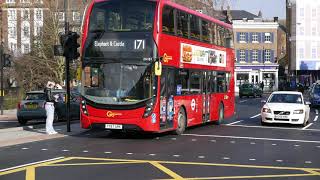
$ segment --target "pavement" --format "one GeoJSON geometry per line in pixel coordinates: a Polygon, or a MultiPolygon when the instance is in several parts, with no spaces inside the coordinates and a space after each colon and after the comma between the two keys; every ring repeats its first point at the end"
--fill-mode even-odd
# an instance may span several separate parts
{"type": "MultiPolygon", "coordinates": [[[[169,133],[159,134],[132,134],[112,133],[107,130],[81,130],[77,123],[73,124],[74,134],[67,134],[63,128],[60,132],[62,137],[54,137],[50,139],[25,143],[18,143],[14,145],[0,147],[0,180],[17,179],[24,179],[28,180],[43,179],[49,180],[58,179],[74,180],[79,179],[165,179],[249,179],[310,180],[320,180],[320,140],[320,124],[318,120],[319,109],[311,109],[310,122],[308,127],[279,124],[264,126],[260,126],[260,118],[261,98],[237,98],[236,103],[237,111],[235,117],[225,120],[222,125],[205,124],[200,126],[189,128],[181,137],[169,133]],[[79,131],[75,130],[78,125],[79,131]]],[[[35,132],[42,136],[48,136],[39,132],[35,132]]]]}

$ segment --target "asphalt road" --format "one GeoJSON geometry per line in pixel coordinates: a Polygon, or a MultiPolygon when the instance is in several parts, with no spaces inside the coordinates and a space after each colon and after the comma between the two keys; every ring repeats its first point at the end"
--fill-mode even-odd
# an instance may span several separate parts
{"type": "Polygon", "coordinates": [[[261,98],[245,98],[237,100],[237,113],[235,117],[226,121],[220,126],[208,124],[188,129],[184,135],[178,136],[167,134],[154,135],[134,134],[113,134],[108,131],[91,130],[75,136],[51,140],[36,142],[8,147],[0,148],[0,180],[15,179],[24,179],[28,180],[41,179],[49,180],[58,179],[92,179],[96,180],[103,179],[226,179],[279,179],[316,180],[320,179],[320,123],[316,118],[318,112],[313,108],[310,117],[310,125],[306,128],[300,126],[278,125],[261,126],[259,114],[261,106],[261,98]]]}

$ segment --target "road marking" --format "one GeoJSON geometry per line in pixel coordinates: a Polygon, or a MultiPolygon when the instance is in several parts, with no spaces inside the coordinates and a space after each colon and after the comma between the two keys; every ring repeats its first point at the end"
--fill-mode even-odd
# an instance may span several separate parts
{"type": "Polygon", "coordinates": [[[30,148],[20,148],[23,150],[28,150],[30,148]]]}
{"type": "Polygon", "coordinates": [[[18,123],[16,121],[12,121],[0,120],[0,123],[18,123]]]}
{"type": "Polygon", "coordinates": [[[312,123],[310,123],[310,124],[306,126],[303,128],[302,129],[304,130],[311,126],[312,125],[314,124],[312,123]]]}
{"type": "Polygon", "coordinates": [[[275,160],[278,162],[283,162],[283,160],[275,160]]]}
{"type": "Polygon", "coordinates": [[[309,161],[305,161],[306,164],[311,164],[313,162],[309,161]]]}
{"type": "Polygon", "coordinates": [[[234,141],[230,141],[230,143],[234,144],[236,142],[234,141]]]}
{"type": "Polygon", "coordinates": [[[175,157],[180,157],[180,155],[172,155],[175,157]]]}
{"type": "Polygon", "coordinates": [[[4,169],[1,169],[0,171],[0,175],[2,175],[1,172],[3,172],[17,169],[22,168],[29,166],[30,166],[43,163],[50,162],[58,160],[61,160],[65,158],[63,157],[58,157],[56,158],[50,159],[41,161],[33,162],[34,163],[29,163],[21,165],[8,168],[4,169]]]}
{"type": "Polygon", "coordinates": [[[262,114],[259,114],[255,115],[249,118],[252,119],[260,116],[262,114]]]}
{"type": "Polygon", "coordinates": [[[212,142],[216,142],[216,140],[209,140],[212,142]]]}
{"type": "Polygon", "coordinates": [[[106,154],[111,154],[113,152],[103,152],[106,154]]]}
{"type": "Polygon", "coordinates": [[[83,153],[88,153],[88,151],[86,150],[84,150],[83,153]]]}
{"type": "Polygon", "coordinates": [[[320,129],[309,129],[293,128],[277,127],[260,126],[244,125],[231,125],[223,124],[220,126],[227,126],[236,127],[251,128],[255,128],[270,129],[274,129],[289,130],[294,130],[309,131],[315,131],[320,132],[320,129]]]}
{"type": "Polygon", "coordinates": [[[319,112],[319,111],[316,109],[315,111],[318,116],[319,112]]]}
{"type": "Polygon", "coordinates": [[[142,162],[100,162],[96,163],[77,163],[65,164],[61,163],[59,164],[55,164],[45,165],[41,167],[52,167],[67,166],[88,166],[93,165],[91,166],[102,165],[109,165],[124,164],[133,164],[144,163],[142,162]]]}
{"type": "Polygon", "coordinates": [[[64,152],[68,152],[70,150],[61,150],[64,152]]]}
{"type": "Polygon", "coordinates": [[[49,149],[40,149],[43,151],[47,151],[49,149]]]}
{"type": "Polygon", "coordinates": [[[198,156],[198,158],[203,159],[206,157],[204,156],[198,156]]]}
{"type": "Polygon", "coordinates": [[[242,122],[244,120],[240,120],[238,121],[236,121],[225,125],[232,125],[242,122]]]}
{"type": "Polygon", "coordinates": [[[249,161],[255,161],[257,159],[249,159],[249,161]]]}
{"type": "Polygon", "coordinates": [[[157,154],[148,154],[151,156],[155,156],[157,154]]]}
{"type": "Polygon", "coordinates": [[[176,138],[171,138],[171,140],[176,140],[176,138]]]}
{"type": "Polygon", "coordinates": [[[278,144],[272,144],[272,146],[276,146],[278,144]]]}
{"type": "Polygon", "coordinates": [[[223,157],[224,160],[229,160],[231,158],[227,157],[223,157]]]}
{"type": "Polygon", "coordinates": [[[315,116],[314,121],[315,123],[318,119],[318,116],[315,116]]]}
{"type": "Polygon", "coordinates": [[[184,178],[179,175],[171,170],[169,169],[157,162],[150,162],[150,164],[151,164],[155,167],[162,171],[170,176],[175,180],[184,180],[184,178]]]}
{"type": "Polygon", "coordinates": [[[257,144],[254,142],[249,143],[252,145],[253,145],[257,144]]]}
{"type": "Polygon", "coordinates": [[[248,101],[249,100],[241,100],[243,101],[238,101],[241,103],[248,101]]]}
{"type": "Polygon", "coordinates": [[[197,139],[192,139],[193,142],[197,141],[197,139]]]}
{"type": "Polygon", "coordinates": [[[26,180],[35,180],[35,167],[31,166],[32,167],[27,167],[26,170],[26,180]]]}
{"type": "Polygon", "coordinates": [[[294,145],[295,147],[299,147],[301,145],[296,145],[298,144],[294,145]]]}
{"type": "Polygon", "coordinates": [[[184,134],[181,136],[188,136],[203,137],[207,137],[224,138],[241,139],[258,140],[275,141],[291,142],[295,142],[310,143],[315,143],[320,144],[320,141],[303,140],[289,139],[284,139],[268,138],[251,137],[234,136],[230,136],[214,135],[209,135],[193,134],[184,134]]]}
{"type": "Polygon", "coordinates": [[[134,153],[125,153],[128,155],[132,155],[134,153]]]}

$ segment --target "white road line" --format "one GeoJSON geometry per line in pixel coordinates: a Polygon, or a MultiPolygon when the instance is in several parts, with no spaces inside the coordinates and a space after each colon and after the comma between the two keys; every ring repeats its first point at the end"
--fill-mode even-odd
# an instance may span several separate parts
{"type": "Polygon", "coordinates": [[[125,153],[128,155],[132,155],[134,153],[125,153]]]}
{"type": "Polygon", "coordinates": [[[55,158],[46,160],[40,161],[35,162],[21,165],[8,168],[4,169],[1,169],[0,172],[2,172],[10,170],[19,168],[32,165],[38,164],[42,163],[56,160],[65,158],[63,157],[59,157],[55,158]]]}
{"type": "Polygon", "coordinates": [[[23,150],[28,150],[30,148],[20,148],[23,150]]]}
{"type": "Polygon", "coordinates": [[[175,157],[180,157],[180,155],[172,155],[175,157]]]}
{"type": "Polygon", "coordinates": [[[275,160],[278,162],[283,162],[283,160],[275,160]]]}
{"type": "Polygon", "coordinates": [[[318,116],[315,116],[314,121],[315,123],[318,119],[318,116]]]}
{"type": "Polygon", "coordinates": [[[301,129],[304,130],[311,126],[312,125],[314,124],[312,123],[310,123],[310,124],[306,126],[303,128],[301,129]]]}
{"type": "Polygon", "coordinates": [[[193,142],[198,140],[196,139],[192,139],[193,142]]]}
{"type": "Polygon", "coordinates": [[[227,160],[231,159],[228,157],[223,157],[222,159],[227,160]]]}
{"type": "Polygon", "coordinates": [[[309,129],[293,128],[277,127],[261,126],[244,125],[223,125],[222,123],[222,126],[240,127],[251,128],[255,128],[270,129],[275,129],[290,130],[295,130],[310,131],[316,131],[320,132],[320,129],[309,129]]]}
{"type": "Polygon", "coordinates": [[[272,146],[276,146],[278,144],[272,144],[272,146]]]}
{"type": "Polygon", "coordinates": [[[198,158],[203,159],[206,157],[204,156],[198,156],[198,158]]]}
{"type": "Polygon", "coordinates": [[[249,161],[255,161],[257,159],[249,159],[249,161]]]}
{"type": "Polygon", "coordinates": [[[252,119],[260,116],[262,114],[259,114],[255,115],[249,118],[252,119]]]}
{"type": "Polygon", "coordinates": [[[248,101],[249,100],[241,100],[243,101],[238,101],[241,103],[248,101]]]}
{"type": "Polygon", "coordinates": [[[111,154],[113,152],[103,152],[106,154],[111,154]]]}
{"type": "Polygon", "coordinates": [[[311,164],[313,162],[309,161],[305,161],[306,164],[311,164]]]}
{"type": "Polygon", "coordinates": [[[83,153],[88,153],[88,151],[86,150],[84,150],[83,153]]]}
{"type": "Polygon", "coordinates": [[[47,151],[49,149],[40,149],[43,151],[47,151]]]}
{"type": "Polygon", "coordinates": [[[213,135],[209,135],[193,134],[184,134],[181,136],[188,136],[203,137],[207,137],[224,138],[241,139],[258,140],[275,141],[290,142],[294,142],[311,143],[315,143],[320,144],[320,141],[303,140],[291,139],[283,139],[267,138],[251,137],[232,136],[213,135]]]}
{"type": "Polygon", "coordinates": [[[0,120],[0,123],[17,123],[17,121],[10,121],[0,120]]]}
{"type": "Polygon", "coordinates": [[[151,156],[155,156],[157,154],[148,154],[151,156]]]}
{"type": "Polygon", "coordinates": [[[316,109],[315,111],[318,116],[319,112],[319,111],[316,109]]]}
{"type": "Polygon", "coordinates": [[[238,121],[236,121],[225,125],[232,125],[242,122],[244,120],[240,120],[238,121]]]}

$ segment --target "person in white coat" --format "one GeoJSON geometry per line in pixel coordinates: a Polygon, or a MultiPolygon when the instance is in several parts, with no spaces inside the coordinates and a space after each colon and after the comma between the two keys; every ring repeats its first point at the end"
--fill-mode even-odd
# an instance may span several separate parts
{"type": "Polygon", "coordinates": [[[54,97],[52,91],[55,87],[55,83],[49,81],[47,84],[46,88],[44,90],[46,96],[46,100],[45,107],[47,117],[46,120],[46,133],[50,135],[55,134],[57,134],[58,133],[54,130],[53,125],[54,118],[55,104],[57,101],[57,97],[54,97]]]}

